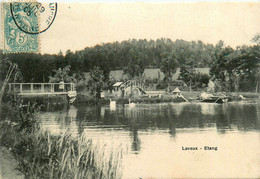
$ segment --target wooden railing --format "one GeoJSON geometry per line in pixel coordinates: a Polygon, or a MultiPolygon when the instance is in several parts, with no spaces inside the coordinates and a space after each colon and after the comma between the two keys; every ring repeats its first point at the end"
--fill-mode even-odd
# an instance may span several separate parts
{"type": "Polygon", "coordinates": [[[130,87],[132,84],[133,89],[135,87],[143,88],[143,85],[141,81],[134,80],[130,80],[124,83],[124,88],[130,87]]]}
{"type": "Polygon", "coordinates": [[[70,91],[75,91],[75,84],[73,83],[9,83],[9,92],[20,93],[58,93],[62,93],[70,91]]]}

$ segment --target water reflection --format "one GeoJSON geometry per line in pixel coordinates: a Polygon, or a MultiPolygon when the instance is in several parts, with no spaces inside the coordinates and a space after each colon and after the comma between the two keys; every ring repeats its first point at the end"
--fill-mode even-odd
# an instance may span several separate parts
{"type": "Polygon", "coordinates": [[[182,112],[183,111],[183,107],[187,105],[187,103],[170,103],[171,107],[174,112],[174,114],[179,116],[182,112]]]}
{"type": "MultiPolygon", "coordinates": [[[[66,105],[68,106],[63,106],[63,108],[61,110],[57,111],[53,111],[54,108],[49,106],[52,112],[42,112],[40,115],[41,121],[43,125],[44,125],[46,129],[56,134],[60,134],[61,132],[78,133],[78,130],[81,130],[78,127],[76,119],[77,117],[77,108],[74,106],[72,105],[70,106],[66,105]]],[[[60,106],[57,107],[60,108],[60,106]]]]}
{"type": "MultiPolygon", "coordinates": [[[[172,138],[173,136],[173,139],[176,135],[176,126],[177,120],[175,119],[177,119],[175,115],[171,115],[175,113],[173,113],[173,108],[171,108],[173,107],[169,108],[167,115],[168,123],[169,121],[169,132],[172,138]]],[[[181,113],[176,113],[176,115],[179,114],[181,113]]]]}
{"type": "Polygon", "coordinates": [[[218,109],[219,104],[215,103],[202,103],[200,104],[201,108],[201,113],[205,115],[215,115],[216,113],[217,107],[218,109]]]}
{"type": "Polygon", "coordinates": [[[114,130],[121,131],[118,137],[124,136],[124,137],[128,136],[131,141],[131,148],[133,152],[139,152],[142,147],[142,141],[140,136],[140,132],[144,132],[145,134],[156,133],[163,131],[167,132],[172,139],[176,138],[183,130],[190,129],[190,132],[197,130],[210,130],[214,131],[216,129],[219,133],[224,134],[228,131],[244,131],[259,130],[259,104],[230,103],[219,105],[220,104],[192,103],[171,103],[167,104],[139,104],[134,108],[128,108],[128,106],[118,105],[116,111],[111,111],[110,106],[97,106],[89,107],[81,106],[77,107],[73,106],[66,107],[58,111],[42,112],[42,122],[46,128],[54,133],[58,134],[62,132],[71,132],[76,134],[80,134],[85,131],[90,136],[99,137],[100,133],[104,135],[117,135],[114,130]]]}
{"type": "Polygon", "coordinates": [[[132,139],[132,142],[131,147],[132,151],[139,153],[137,152],[140,151],[141,147],[141,141],[138,135],[138,129],[139,128],[135,127],[131,130],[130,136],[131,134],[132,139]]]}
{"type": "MultiPolygon", "coordinates": [[[[253,174],[257,173],[260,163],[256,158],[260,158],[260,152],[256,153],[254,147],[260,146],[259,140],[260,128],[260,107],[259,103],[233,103],[223,104],[191,103],[140,104],[137,104],[133,109],[126,105],[117,105],[115,110],[111,110],[110,106],[68,106],[62,107],[55,111],[54,108],[49,106],[50,111],[45,111],[41,113],[41,119],[43,126],[54,134],[58,134],[62,132],[70,132],[74,134],[83,133],[94,141],[102,142],[107,145],[115,146],[120,143],[128,148],[129,153],[124,154],[125,167],[123,173],[124,177],[136,178],[140,177],[147,178],[151,177],[166,178],[180,177],[179,175],[175,175],[171,172],[177,168],[179,172],[188,173],[194,177],[201,178],[200,167],[206,168],[211,167],[209,170],[216,171],[228,177],[227,173],[223,172],[227,167],[231,167],[230,171],[238,171],[233,176],[244,176],[243,174],[247,172],[245,167],[238,169],[240,165],[238,161],[256,167],[252,169],[253,174]],[[181,146],[195,146],[198,145],[210,145],[219,147],[219,151],[215,153],[199,153],[195,161],[193,154],[181,151],[181,146]],[[163,169],[158,167],[159,162],[163,169]],[[242,156],[239,159],[235,156],[242,156]],[[259,162],[252,164],[252,161],[259,162]],[[228,162],[225,158],[229,158],[228,162]]],[[[211,174],[205,174],[203,178],[212,178],[211,174]]]]}
{"type": "Polygon", "coordinates": [[[149,131],[167,130],[171,137],[176,137],[177,133],[177,129],[194,128],[202,130],[210,128],[216,128],[218,132],[223,133],[230,130],[238,130],[242,131],[259,130],[259,103],[228,103],[220,105],[221,104],[197,103],[166,103],[164,104],[137,104],[134,108],[130,108],[126,105],[117,105],[116,110],[111,110],[110,106],[91,106],[93,107],[82,106],[76,107],[72,105],[57,111],[43,112],[41,116],[43,120],[43,124],[52,131],[56,131],[56,133],[66,130],[82,133],[83,130],[90,127],[98,129],[105,128],[112,128],[130,132],[130,135],[133,139],[133,148],[136,151],[140,150],[140,141],[138,138],[138,131],[149,131]]]}

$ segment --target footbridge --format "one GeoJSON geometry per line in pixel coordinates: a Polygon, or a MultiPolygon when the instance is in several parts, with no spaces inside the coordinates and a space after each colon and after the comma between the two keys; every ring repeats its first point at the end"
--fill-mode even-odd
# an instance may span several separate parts
{"type": "Polygon", "coordinates": [[[66,83],[60,82],[62,83],[9,83],[9,92],[13,93],[17,95],[67,95],[74,91],[75,91],[75,84],[73,83],[66,83]]]}
{"type": "Polygon", "coordinates": [[[144,89],[143,88],[143,84],[139,81],[134,80],[130,80],[126,82],[125,82],[122,86],[126,94],[131,94],[131,93],[135,95],[145,95],[146,93],[144,89]]]}
{"type": "Polygon", "coordinates": [[[137,95],[147,95],[148,97],[159,96],[157,97],[162,97],[165,93],[165,91],[146,91],[144,90],[144,86],[142,82],[140,81],[134,80],[130,80],[126,82],[125,82],[122,86],[125,91],[126,94],[130,94],[132,90],[132,94],[137,95]]]}

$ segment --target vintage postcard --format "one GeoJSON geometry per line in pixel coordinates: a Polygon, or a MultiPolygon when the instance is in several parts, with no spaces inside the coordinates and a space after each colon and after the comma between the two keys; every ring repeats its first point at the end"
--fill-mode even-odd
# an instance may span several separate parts
{"type": "Polygon", "coordinates": [[[187,1],[154,0],[136,1],[132,0],[120,1],[88,1],[84,0],[70,1],[5,0],[1,1],[0,52],[0,179],[46,178],[59,179],[104,178],[129,178],[133,179],[158,178],[260,178],[260,17],[260,1],[187,1]]]}

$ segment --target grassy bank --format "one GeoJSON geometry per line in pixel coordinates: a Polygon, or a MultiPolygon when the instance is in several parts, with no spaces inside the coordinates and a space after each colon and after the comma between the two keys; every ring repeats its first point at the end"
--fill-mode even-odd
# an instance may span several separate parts
{"type": "MultiPolygon", "coordinates": [[[[176,102],[182,102],[186,101],[181,98],[174,98],[173,99],[172,94],[164,94],[161,98],[157,97],[148,98],[147,96],[131,97],[131,101],[135,103],[144,103],[148,104],[153,103],[176,102]]],[[[102,105],[107,105],[111,102],[109,98],[96,99],[91,96],[88,94],[78,94],[76,101],[74,103],[77,105],[83,104],[86,105],[97,105],[95,104],[102,105]]],[[[241,100],[240,96],[238,95],[242,95],[247,99],[251,99],[255,100],[259,99],[260,94],[259,93],[247,92],[230,92],[226,94],[229,98],[230,101],[234,101],[241,100]]],[[[191,100],[198,99],[201,93],[201,91],[192,91],[191,93],[188,91],[183,91],[182,93],[185,98],[189,100],[191,100]]],[[[124,100],[123,98],[111,97],[111,99],[116,101],[118,105],[119,104],[128,104],[129,102],[127,96],[124,100]]],[[[211,93],[215,96],[220,96],[223,94],[219,92],[216,93],[211,93]]]]}
{"type": "MultiPolygon", "coordinates": [[[[146,104],[155,103],[174,102],[182,102],[186,101],[181,98],[172,98],[172,97],[170,94],[169,96],[161,97],[162,98],[156,97],[149,98],[147,97],[139,97],[131,98],[131,102],[138,103],[148,103],[146,104]]],[[[110,103],[110,99],[109,98],[105,98],[99,99],[91,98],[90,96],[82,94],[78,94],[77,98],[75,102],[76,105],[79,105],[83,103],[89,105],[97,105],[95,104],[102,105],[107,105],[110,103]]],[[[129,98],[124,98],[126,99],[120,98],[112,98],[112,100],[115,100],[117,104],[128,104],[129,102],[129,98]]]]}
{"type": "Polygon", "coordinates": [[[24,173],[26,178],[104,178],[120,178],[121,154],[120,148],[119,150],[112,152],[106,152],[106,148],[102,146],[93,145],[91,141],[87,139],[87,137],[83,135],[74,137],[69,134],[56,135],[52,135],[47,131],[43,131],[40,127],[36,113],[38,109],[33,105],[21,106],[21,105],[10,107],[12,106],[6,104],[1,109],[0,134],[0,145],[8,148],[12,152],[19,164],[19,169],[24,173]],[[13,115],[4,114],[8,107],[9,108],[8,112],[13,111],[13,115]]]}
{"type": "MultiPolygon", "coordinates": [[[[55,95],[35,96],[32,95],[28,96],[17,97],[21,100],[23,100],[23,103],[29,103],[27,102],[41,104],[46,108],[48,107],[48,110],[51,110],[50,107],[61,108],[65,106],[63,105],[68,105],[68,100],[66,95],[55,95]],[[46,105],[51,103],[51,106],[46,105]]],[[[118,105],[119,104],[127,104],[129,103],[128,98],[130,97],[125,97],[125,99],[116,97],[115,95],[111,95],[107,97],[101,99],[97,99],[93,96],[90,95],[90,93],[78,93],[75,101],[74,104],[78,105],[82,104],[87,105],[108,105],[110,102],[110,98],[116,101],[118,105]]],[[[143,103],[147,104],[154,103],[177,102],[182,102],[186,101],[181,98],[173,98],[171,93],[167,94],[166,92],[161,98],[157,97],[148,98],[147,96],[139,96],[131,97],[131,101],[135,103],[143,103]]],[[[231,101],[235,101],[240,100],[242,99],[238,96],[242,94],[245,98],[250,99],[259,99],[260,94],[259,93],[247,92],[229,92],[225,94],[229,97],[230,102],[231,101]]],[[[192,91],[191,93],[188,91],[182,91],[182,95],[187,99],[190,101],[196,99],[198,99],[201,93],[201,91],[192,91]]],[[[218,96],[223,95],[219,92],[215,93],[211,93],[215,96],[218,96]]]]}

